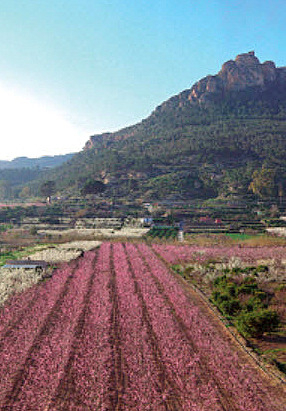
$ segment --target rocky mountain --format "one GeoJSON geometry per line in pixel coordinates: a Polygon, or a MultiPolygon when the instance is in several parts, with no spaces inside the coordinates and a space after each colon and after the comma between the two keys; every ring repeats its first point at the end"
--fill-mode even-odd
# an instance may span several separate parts
{"type": "Polygon", "coordinates": [[[261,63],[255,55],[254,50],[250,52],[238,55],[234,60],[230,60],[224,63],[220,72],[216,75],[210,75],[205,77],[199,81],[189,90],[187,90],[163,104],[159,109],[164,109],[169,103],[173,103],[173,100],[177,101],[178,105],[193,104],[197,103],[203,106],[207,106],[212,103],[220,101],[226,97],[232,92],[233,93],[244,91],[250,88],[256,88],[261,91],[265,91],[270,88],[275,87],[285,87],[286,81],[286,67],[276,68],[275,63],[271,61],[261,63]]]}
{"type": "MultiPolygon", "coordinates": [[[[150,119],[165,111],[177,109],[190,108],[193,106],[198,105],[203,108],[211,107],[214,103],[219,103],[231,96],[236,97],[237,93],[252,89],[253,92],[264,92],[274,90],[278,88],[286,89],[286,67],[277,68],[274,62],[268,60],[261,64],[253,51],[239,55],[233,60],[226,61],[217,75],[208,75],[193,85],[191,88],[184,91],[166,101],[156,108],[155,112],[151,115],[150,119]]],[[[122,140],[134,136],[138,125],[113,133],[107,133],[91,136],[85,146],[85,149],[95,148],[99,145],[105,145],[109,142],[122,140]]]]}
{"type": "Polygon", "coordinates": [[[110,197],[130,197],[150,200],[168,198],[204,198],[235,195],[246,196],[250,194],[249,186],[260,195],[281,197],[286,189],[286,167],[285,163],[286,147],[286,67],[275,67],[274,62],[268,61],[261,64],[253,51],[239,55],[224,64],[218,74],[205,77],[190,88],[169,99],[154,110],[149,117],[134,125],[114,133],[106,133],[92,136],[87,142],[83,151],[77,154],[67,163],[56,169],[50,176],[59,182],[59,189],[76,192],[88,177],[102,181],[106,184],[105,196],[110,197]],[[258,189],[259,184],[266,187],[258,189]]]}

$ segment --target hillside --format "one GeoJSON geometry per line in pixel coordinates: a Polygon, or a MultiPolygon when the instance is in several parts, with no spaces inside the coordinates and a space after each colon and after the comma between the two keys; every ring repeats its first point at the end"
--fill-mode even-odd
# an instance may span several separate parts
{"type": "Polygon", "coordinates": [[[286,67],[277,68],[273,62],[260,63],[253,51],[238,56],[233,60],[224,63],[221,70],[217,75],[205,77],[192,87],[171,98],[156,108],[148,118],[133,126],[117,132],[91,136],[83,151],[77,154],[69,161],[49,174],[49,178],[56,180],[60,191],[75,192],[82,186],[84,180],[91,177],[106,182],[106,196],[117,197],[138,197],[148,200],[171,198],[205,198],[235,196],[245,197],[250,194],[249,187],[251,181],[255,192],[262,197],[284,197],[286,170],[285,161],[286,147],[285,143],[286,131],[286,67]]]}
{"type": "Polygon", "coordinates": [[[23,197],[27,196],[31,193],[27,187],[32,182],[41,178],[45,179],[45,177],[49,169],[59,166],[72,158],[74,154],[70,153],[65,155],[45,156],[38,158],[18,157],[10,161],[0,160],[0,200],[14,198],[19,196],[23,197]]]}

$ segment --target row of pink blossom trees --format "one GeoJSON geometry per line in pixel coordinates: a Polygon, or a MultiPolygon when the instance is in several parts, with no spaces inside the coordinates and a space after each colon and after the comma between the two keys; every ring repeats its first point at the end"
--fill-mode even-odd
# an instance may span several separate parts
{"type": "Polygon", "coordinates": [[[285,259],[285,247],[246,247],[233,246],[229,247],[225,246],[217,246],[209,247],[205,246],[163,245],[155,244],[151,247],[162,256],[168,263],[174,264],[182,262],[195,261],[201,263],[211,260],[227,261],[232,257],[237,257],[246,262],[251,263],[258,260],[273,259],[280,261],[285,259]]]}
{"type": "Polygon", "coordinates": [[[192,342],[195,351],[204,358],[203,364],[212,375],[222,391],[227,392],[229,396],[237,405],[239,410],[264,410],[267,403],[272,410],[276,409],[270,397],[270,393],[262,382],[256,370],[247,363],[243,357],[238,355],[234,348],[218,329],[212,325],[209,319],[190,301],[190,297],[186,294],[167,268],[154,254],[150,248],[145,245],[140,245],[139,249],[147,262],[148,271],[156,277],[162,285],[165,294],[171,303],[178,317],[186,326],[185,330],[187,338],[192,342]]]}
{"type": "Polygon", "coordinates": [[[0,408],[22,410],[109,410],[113,409],[138,410],[154,410],[177,409],[197,411],[212,410],[282,411],[273,402],[267,389],[255,370],[235,351],[229,342],[200,310],[162,262],[147,245],[103,243],[98,252],[87,252],[84,257],[57,270],[52,279],[13,298],[0,313],[0,408]]]}
{"type": "Polygon", "coordinates": [[[89,275],[94,274],[94,279],[91,285],[90,296],[80,336],[74,337],[78,339],[73,356],[73,360],[70,364],[70,368],[62,378],[49,407],[50,410],[73,410],[77,409],[86,410],[107,410],[112,409],[112,405],[111,400],[113,387],[111,386],[112,360],[112,348],[110,344],[110,328],[111,306],[109,286],[110,280],[110,243],[103,243],[99,251],[96,264],[92,267],[88,267],[89,275]]]}
{"type": "MultiPolygon", "coordinates": [[[[67,265],[57,272],[51,281],[39,288],[36,301],[33,307],[11,331],[3,340],[0,356],[0,373],[1,377],[0,386],[0,404],[5,407],[12,407],[23,410],[38,409],[45,409],[51,398],[64,369],[69,353],[75,325],[81,310],[81,305],[86,292],[89,278],[92,272],[91,267],[95,254],[89,253],[74,270],[67,265]]],[[[17,306],[12,305],[8,307],[12,310],[17,306]]]]}
{"type": "MultiPolygon", "coordinates": [[[[133,244],[127,244],[126,249],[128,253],[130,262],[136,278],[141,290],[156,339],[160,356],[166,370],[166,376],[168,381],[173,381],[173,395],[177,395],[180,401],[182,409],[208,409],[219,410],[223,409],[218,394],[216,387],[210,377],[205,374],[205,370],[199,365],[199,361],[200,357],[203,353],[194,352],[193,348],[182,332],[180,327],[173,314],[171,308],[166,302],[163,295],[158,289],[154,280],[150,274],[150,269],[146,266],[138,249],[133,244]]],[[[158,262],[157,260],[152,268],[156,269],[158,262]]]]}

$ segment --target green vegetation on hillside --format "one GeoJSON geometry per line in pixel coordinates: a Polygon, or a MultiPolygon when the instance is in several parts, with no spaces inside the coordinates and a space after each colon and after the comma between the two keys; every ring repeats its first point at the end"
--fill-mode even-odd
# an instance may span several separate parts
{"type": "Polygon", "coordinates": [[[149,118],[134,126],[111,135],[107,141],[98,139],[93,148],[80,152],[64,165],[51,172],[49,178],[56,180],[59,185],[59,190],[79,192],[82,180],[89,178],[106,181],[105,196],[128,197],[142,197],[148,199],[163,199],[172,194],[184,198],[210,198],[219,196],[224,197],[235,195],[240,197],[247,196],[282,199],[285,192],[286,170],[285,162],[286,148],[285,144],[286,132],[286,94],[284,88],[262,91],[253,88],[241,93],[232,94],[206,108],[186,103],[181,107],[175,99],[169,100],[164,107],[157,108],[149,118]]]}

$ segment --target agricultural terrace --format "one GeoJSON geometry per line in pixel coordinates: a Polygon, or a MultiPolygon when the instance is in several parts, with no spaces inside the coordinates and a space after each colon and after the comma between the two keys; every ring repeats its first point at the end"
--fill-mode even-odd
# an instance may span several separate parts
{"type": "Polygon", "coordinates": [[[42,250],[37,251],[34,253],[29,255],[30,258],[36,260],[44,260],[50,263],[66,262],[75,259],[80,256],[83,252],[88,251],[97,247],[102,243],[98,241],[72,241],[68,242],[51,246],[49,246],[42,250]]]}
{"type": "Polygon", "coordinates": [[[0,407],[4,410],[167,410],[283,411],[285,405],[283,388],[266,377],[233,342],[220,325],[179,282],[148,245],[140,244],[104,242],[99,249],[86,252],[84,257],[64,264],[56,271],[51,279],[12,297],[0,312],[0,407]]]}

